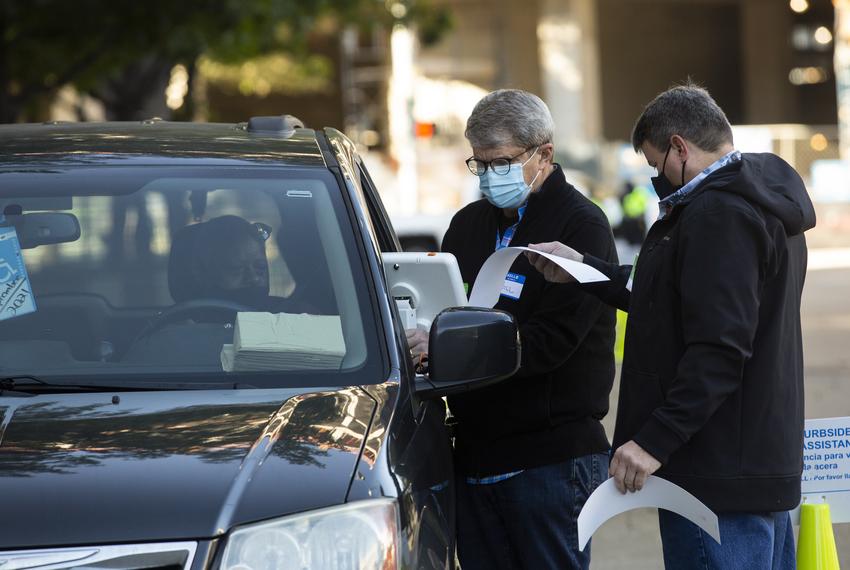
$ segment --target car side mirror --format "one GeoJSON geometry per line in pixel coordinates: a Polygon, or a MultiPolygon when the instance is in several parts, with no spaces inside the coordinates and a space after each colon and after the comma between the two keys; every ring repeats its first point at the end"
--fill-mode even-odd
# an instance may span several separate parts
{"type": "Polygon", "coordinates": [[[429,341],[429,376],[417,383],[417,394],[424,399],[437,398],[494,384],[514,374],[520,368],[521,350],[517,326],[513,317],[507,312],[489,309],[465,307],[447,309],[438,314],[431,327],[429,341]]]}

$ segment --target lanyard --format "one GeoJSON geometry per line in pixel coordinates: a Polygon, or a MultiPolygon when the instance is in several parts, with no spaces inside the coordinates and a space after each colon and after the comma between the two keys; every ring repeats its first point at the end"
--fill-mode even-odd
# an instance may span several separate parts
{"type": "Polygon", "coordinates": [[[514,235],[527,207],[527,205],[518,208],[518,214],[519,218],[517,222],[506,229],[504,235],[501,235],[497,228],[496,251],[509,247],[514,235]]]}

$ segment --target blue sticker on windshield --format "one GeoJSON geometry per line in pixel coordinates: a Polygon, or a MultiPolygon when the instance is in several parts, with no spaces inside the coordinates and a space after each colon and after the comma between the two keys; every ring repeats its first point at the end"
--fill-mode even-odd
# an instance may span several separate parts
{"type": "Polygon", "coordinates": [[[21,253],[20,244],[15,229],[11,227],[0,228],[0,321],[31,313],[36,311],[35,301],[21,253]]]}

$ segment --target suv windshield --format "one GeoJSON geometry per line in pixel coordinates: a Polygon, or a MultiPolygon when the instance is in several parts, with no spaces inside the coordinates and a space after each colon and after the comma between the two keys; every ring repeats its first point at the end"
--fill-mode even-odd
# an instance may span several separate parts
{"type": "Polygon", "coordinates": [[[369,287],[354,241],[354,236],[335,178],[323,168],[229,167],[200,168],[156,165],[127,167],[107,166],[0,172],[0,377],[31,376],[45,381],[116,384],[147,381],[185,383],[197,381],[267,387],[365,384],[383,381],[376,325],[369,298],[369,287]]]}

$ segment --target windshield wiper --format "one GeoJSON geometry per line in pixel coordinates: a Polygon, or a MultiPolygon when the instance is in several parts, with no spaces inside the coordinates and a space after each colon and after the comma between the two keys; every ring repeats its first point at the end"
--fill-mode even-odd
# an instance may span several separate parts
{"type": "Polygon", "coordinates": [[[8,390],[15,390],[18,386],[35,385],[48,385],[48,383],[33,376],[25,375],[20,375],[18,376],[0,377],[0,392],[8,390]]]}
{"type": "Polygon", "coordinates": [[[3,392],[34,393],[93,392],[128,391],[190,390],[205,389],[231,389],[235,387],[230,383],[153,382],[134,382],[130,381],[117,384],[62,382],[49,382],[30,375],[13,375],[15,376],[0,377],[0,396],[3,392]]]}
{"type": "Polygon", "coordinates": [[[0,395],[4,392],[32,393],[51,392],[101,391],[108,391],[115,390],[116,386],[106,386],[94,384],[58,383],[54,383],[48,382],[31,375],[13,375],[15,376],[0,377],[0,395]]]}

